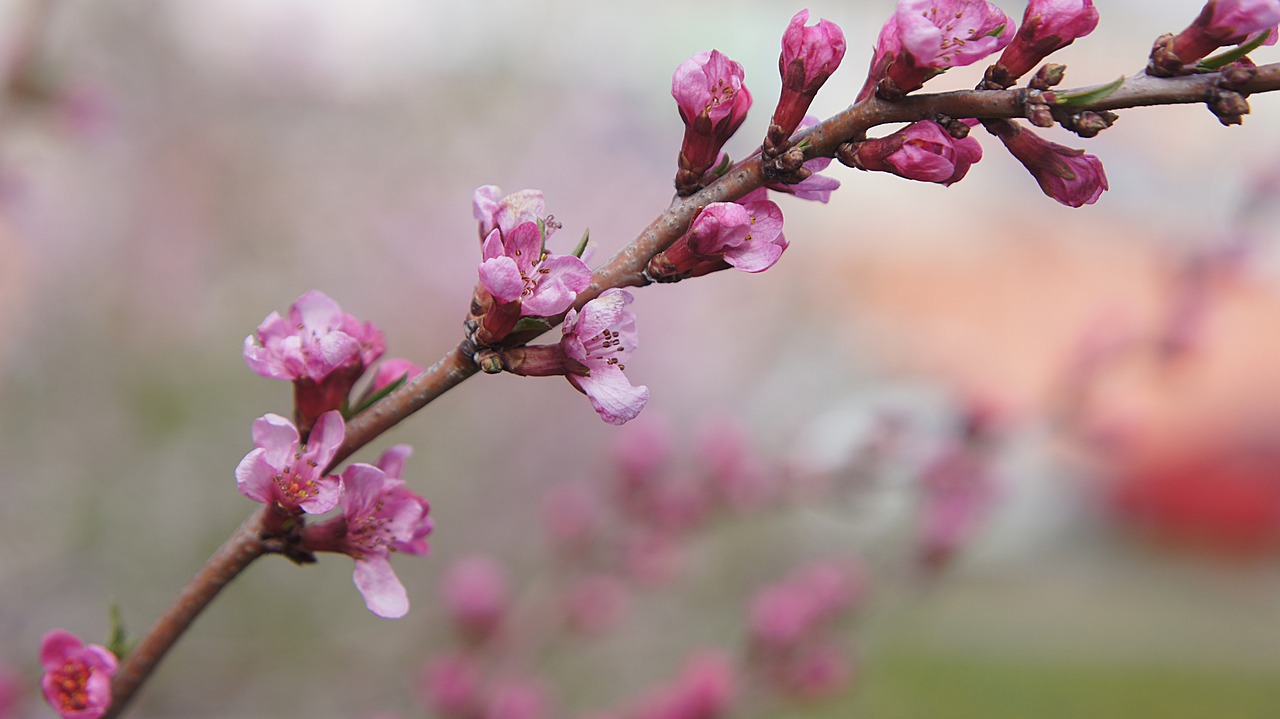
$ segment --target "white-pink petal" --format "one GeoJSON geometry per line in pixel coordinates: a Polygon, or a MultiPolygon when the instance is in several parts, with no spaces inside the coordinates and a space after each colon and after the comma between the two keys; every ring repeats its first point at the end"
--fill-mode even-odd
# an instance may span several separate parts
{"type": "Polygon", "coordinates": [[[394,572],[387,557],[379,555],[369,555],[355,561],[353,576],[354,583],[361,593],[369,610],[380,617],[389,618],[399,618],[408,613],[409,602],[406,590],[394,572]]]}

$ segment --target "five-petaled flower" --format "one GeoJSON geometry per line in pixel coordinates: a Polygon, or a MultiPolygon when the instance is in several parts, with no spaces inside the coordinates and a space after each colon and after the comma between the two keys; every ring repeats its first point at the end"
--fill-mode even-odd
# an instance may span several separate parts
{"type": "Polygon", "coordinates": [[[682,195],[692,194],[700,185],[703,174],[713,166],[723,146],[742,124],[752,103],[752,96],[743,82],[744,74],[743,67],[715,49],[698,53],[678,66],[672,79],[672,93],[685,126],[685,133],[678,159],[677,192],[682,195]]]}
{"type": "Polygon", "coordinates": [[[985,0],[900,0],[894,14],[884,25],[878,38],[867,80],[856,100],[861,101],[878,88],[881,94],[892,99],[922,87],[924,82],[950,68],[972,64],[1005,47],[1013,37],[1013,26],[1009,18],[998,8],[985,0]]]}
{"type": "Polygon", "coordinates": [[[325,475],[324,470],[333,458],[345,435],[345,426],[339,411],[330,411],[319,417],[306,443],[302,444],[298,430],[287,418],[270,413],[254,421],[252,431],[256,448],[246,455],[235,470],[237,485],[242,494],[252,500],[279,507],[291,513],[304,512],[315,514],[327,512],[338,504],[342,491],[340,479],[335,475],[325,475]]]}
{"type": "Polygon", "coordinates": [[[355,560],[353,579],[371,613],[386,618],[397,618],[405,615],[409,608],[407,593],[391,566],[389,558],[393,551],[422,556],[428,552],[427,537],[433,529],[428,502],[408,489],[398,475],[409,452],[408,446],[398,445],[382,455],[377,466],[360,463],[350,465],[342,474],[343,491],[340,503],[341,514],[304,529],[304,544],[309,550],[346,553],[355,560]]]}
{"type": "Polygon", "coordinates": [[[293,381],[295,388],[295,417],[303,434],[307,434],[318,415],[342,406],[351,388],[366,368],[381,356],[385,348],[383,333],[371,322],[362,323],[350,314],[344,313],[336,302],[321,292],[313,290],[302,295],[290,306],[287,319],[273,311],[259,326],[256,333],[245,338],[242,355],[250,369],[264,377],[293,381]]]}
{"type": "Polygon", "coordinates": [[[117,659],[108,649],[96,644],[85,644],[78,638],[65,630],[57,629],[46,634],[41,641],[40,659],[44,672],[41,679],[41,686],[46,700],[63,719],[96,719],[106,712],[112,700],[110,681],[117,668],[117,659]]]}

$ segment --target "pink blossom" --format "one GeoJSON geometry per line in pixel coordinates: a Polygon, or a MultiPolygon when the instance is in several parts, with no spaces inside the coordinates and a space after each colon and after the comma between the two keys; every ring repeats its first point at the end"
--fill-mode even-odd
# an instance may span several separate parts
{"type": "Polygon", "coordinates": [[[0,663],[0,719],[18,719],[20,706],[23,702],[25,691],[25,680],[17,670],[0,663]]]}
{"type": "MultiPolygon", "coordinates": [[[[426,538],[433,529],[428,502],[408,489],[402,480],[373,465],[358,463],[349,466],[342,475],[344,490],[340,503],[341,515],[304,529],[304,542],[310,550],[346,553],[355,560],[354,582],[364,598],[367,608],[376,615],[387,618],[397,618],[405,615],[409,608],[407,593],[388,561],[394,551],[423,556],[429,551],[426,538]]],[[[400,446],[382,457],[382,463],[394,472],[400,468],[407,449],[400,446]]]]}
{"type": "Polygon", "coordinates": [[[758,509],[769,503],[773,496],[776,484],[751,447],[752,442],[745,428],[737,420],[723,419],[705,427],[699,439],[699,453],[710,480],[710,484],[718,499],[734,511],[758,509]]]}
{"type": "Polygon", "coordinates": [[[482,705],[482,679],[480,667],[472,656],[458,652],[437,657],[427,665],[420,686],[426,703],[443,719],[474,719],[479,715],[482,705]]]}
{"type": "Polygon", "coordinates": [[[297,420],[303,433],[308,432],[316,417],[326,411],[341,407],[351,388],[366,368],[381,356],[386,346],[382,333],[372,322],[361,323],[352,315],[342,312],[337,303],[319,291],[312,290],[304,294],[290,306],[287,319],[273,311],[259,326],[255,335],[245,338],[242,355],[250,369],[261,376],[294,381],[297,420]]]}
{"type": "Polygon", "coordinates": [[[856,154],[850,159],[859,169],[889,172],[908,179],[942,184],[948,186],[962,179],[973,164],[981,159],[982,151],[979,142],[971,136],[956,140],[944,127],[932,120],[920,120],[884,138],[867,140],[857,144],[856,154]]]}
{"type": "Polygon", "coordinates": [[[504,567],[492,558],[483,556],[471,556],[458,561],[447,571],[442,584],[442,596],[446,610],[461,633],[473,641],[483,641],[494,633],[501,623],[510,603],[508,578],[504,567]]]}
{"type": "Polygon", "coordinates": [[[598,633],[614,627],[626,613],[628,596],[625,583],[618,578],[608,574],[596,574],[576,581],[563,595],[563,605],[568,625],[578,631],[586,633],[598,633]]]}
{"type": "Polygon", "coordinates": [[[543,518],[547,533],[555,549],[567,553],[577,553],[587,549],[600,528],[603,509],[601,500],[590,487],[577,483],[562,483],[551,488],[543,503],[543,518]]]}
{"type": "Polygon", "coordinates": [[[286,418],[273,414],[264,415],[253,423],[252,434],[256,448],[246,455],[235,470],[238,489],[245,496],[252,500],[280,507],[291,512],[301,511],[315,514],[327,512],[338,504],[342,491],[340,480],[336,475],[325,475],[324,471],[335,455],[344,438],[345,427],[340,413],[335,410],[322,414],[315,424],[306,444],[302,445],[298,429],[286,418]]]}
{"type": "Polygon", "coordinates": [[[538,681],[527,678],[515,678],[498,681],[491,689],[491,694],[483,715],[483,719],[542,719],[551,715],[551,700],[546,688],[538,681]]]}
{"type": "Polygon", "coordinates": [[[728,716],[737,694],[739,681],[732,663],[722,653],[714,651],[704,651],[688,659],[682,668],[680,676],[670,685],[660,688],[643,700],[631,715],[636,719],[717,719],[728,716]]]}
{"type": "Polygon", "coordinates": [[[945,448],[924,470],[921,481],[923,491],[919,531],[921,554],[928,567],[935,568],[949,561],[959,549],[968,543],[980,527],[995,498],[994,483],[985,458],[970,442],[958,442],[945,448]]]}
{"type": "Polygon", "coordinates": [[[711,168],[723,146],[742,124],[752,103],[752,96],[743,82],[744,74],[742,66],[717,50],[699,52],[679,65],[673,75],[672,93],[685,126],[685,132],[678,160],[677,189],[683,194],[690,194],[697,188],[704,172],[711,168]]]}
{"type": "Polygon", "coordinates": [[[548,221],[543,193],[539,190],[526,189],[502,197],[500,188],[493,185],[485,185],[476,189],[473,196],[473,213],[479,224],[479,232],[482,243],[496,228],[504,236],[525,222],[532,222],[543,226],[546,238],[559,228],[557,224],[548,221]]]}
{"type": "Polygon", "coordinates": [[[633,300],[631,293],[612,287],[582,307],[581,312],[570,310],[562,325],[562,338],[560,346],[566,357],[580,364],[586,371],[566,375],[569,381],[587,396],[602,419],[612,424],[622,424],[636,417],[647,403],[649,396],[648,387],[631,385],[624,374],[625,362],[638,344],[634,314],[624,308],[633,300]]]}
{"type": "Polygon", "coordinates": [[[857,99],[861,101],[880,85],[882,93],[892,97],[919,89],[925,81],[950,68],[972,64],[1004,48],[1013,38],[1013,24],[1001,10],[986,0],[899,0],[895,14],[884,24],[878,39],[867,80],[857,99]]]}
{"type": "Polygon", "coordinates": [[[799,125],[817,92],[839,65],[845,53],[846,45],[844,35],[837,25],[824,19],[815,25],[806,27],[809,11],[805,9],[794,15],[783,36],[779,67],[782,78],[782,89],[765,144],[766,155],[776,154],[799,125]]]}
{"type": "Polygon", "coordinates": [[[724,202],[712,203],[703,209],[691,224],[687,233],[669,248],[652,259],[647,269],[648,276],[655,281],[674,281],[703,274],[730,266],[746,272],[761,272],[773,266],[787,247],[787,242],[782,233],[783,220],[781,209],[773,202],[766,200],[754,200],[744,203],[724,202]]]}
{"type": "Polygon", "coordinates": [[[390,385],[405,379],[411,378],[423,372],[423,367],[407,359],[401,358],[392,358],[383,361],[379,366],[372,381],[372,390],[376,392],[385,388],[390,385]]]}
{"type": "Polygon", "coordinates": [[[45,634],[41,642],[40,661],[44,671],[40,682],[46,700],[63,719],[96,719],[105,713],[111,702],[111,678],[117,669],[117,657],[104,647],[96,644],[85,644],[74,635],[64,630],[58,629],[45,634]]]}
{"type": "Polygon", "coordinates": [[[986,125],[1002,142],[1015,158],[1019,160],[1035,178],[1044,193],[1064,205],[1078,207],[1096,202],[1108,185],[1103,165],[1096,156],[1045,140],[1035,133],[1010,121],[991,121],[986,125]]]}
{"type": "Polygon", "coordinates": [[[570,307],[579,293],[591,283],[591,271],[582,260],[572,255],[552,255],[544,250],[544,235],[534,222],[524,222],[505,234],[497,230],[490,233],[483,246],[483,261],[479,267],[480,283],[500,303],[520,302],[520,315],[545,317],[559,314],[570,307]]]}
{"type": "Polygon", "coordinates": [[[1209,0],[1193,23],[1173,38],[1170,49],[1182,64],[1193,64],[1220,47],[1242,44],[1264,32],[1268,34],[1265,44],[1273,44],[1277,37],[1277,27],[1280,23],[1280,0],[1209,0]]]}
{"type": "Polygon", "coordinates": [[[1022,23],[1011,42],[1005,49],[997,62],[1000,83],[1006,87],[1031,70],[1052,53],[1091,33],[1097,26],[1099,15],[1091,0],[1031,0],[1024,12],[1022,23]]]}
{"type": "Polygon", "coordinates": [[[783,580],[762,589],[752,601],[749,611],[749,625],[753,642],[769,650],[787,653],[794,647],[827,631],[834,620],[853,606],[862,594],[861,574],[853,566],[826,561],[812,563],[796,568],[783,580]]]}
{"type": "Polygon", "coordinates": [[[845,651],[833,642],[822,642],[805,648],[793,657],[770,667],[770,679],[774,686],[785,694],[803,700],[810,700],[829,697],[848,686],[853,673],[850,659],[845,651]]]}
{"type": "MultiPolygon", "coordinates": [[[[841,184],[837,179],[820,174],[831,162],[833,158],[823,157],[817,157],[807,161],[801,166],[809,175],[799,183],[788,184],[772,183],[765,185],[768,189],[792,195],[800,199],[827,203],[833,191],[839,188],[841,184]]],[[[747,202],[749,197],[744,197],[739,202],[747,202]]]]}

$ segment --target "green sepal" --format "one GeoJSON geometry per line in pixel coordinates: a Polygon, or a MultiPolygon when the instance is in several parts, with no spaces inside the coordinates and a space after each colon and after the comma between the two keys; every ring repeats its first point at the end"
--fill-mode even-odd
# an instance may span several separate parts
{"type": "Polygon", "coordinates": [[[1121,76],[1112,82],[1094,89],[1071,93],[1055,93],[1053,104],[1057,106],[1064,106],[1068,107],[1089,105],[1099,101],[1109,96],[1123,84],[1125,78],[1121,76]]]}
{"type": "Polygon", "coordinates": [[[584,232],[579,242],[575,247],[571,254],[575,257],[581,259],[587,247],[589,239],[589,228],[583,231],[584,232]]]}
{"type": "Polygon", "coordinates": [[[546,318],[540,317],[522,317],[516,324],[510,333],[513,334],[530,331],[544,332],[552,327],[551,323],[546,318]]]}
{"type": "Polygon", "coordinates": [[[1202,59],[1196,65],[1197,70],[1205,72],[1215,71],[1238,60],[1262,45],[1269,36],[1270,32],[1261,32],[1257,36],[1245,43],[1225,52],[1202,59]]]}
{"type": "Polygon", "coordinates": [[[710,171],[717,177],[721,177],[726,173],[731,165],[731,158],[726,154],[725,154],[722,161],[710,171]]]}
{"type": "Polygon", "coordinates": [[[409,378],[407,374],[405,376],[364,397],[357,408],[352,412],[343,412],[344,419],[348,420],[366,410],[374,404],[405,384],[409,378]]]}
{"type": "Polygon", "coordinates": [[[123,619],[122,613],[117,603],[112,602],[109,607],[110,633],[105,647],[119,659],[123,659],[132,649],[134,644],[129,638],[123,619]]]}

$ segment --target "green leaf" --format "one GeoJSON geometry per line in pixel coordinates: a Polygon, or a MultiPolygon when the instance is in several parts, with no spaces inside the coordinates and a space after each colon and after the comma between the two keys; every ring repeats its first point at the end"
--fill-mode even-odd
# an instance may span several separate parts
{"type": "Polygon", "coordinates": [[[1007,24],[1001,24],[990,31],[984,36],[989,37],[999,37],[1003,32],[1007,24]]]}
{"type": "Polygon", "coordinates": [[[538,317],[522,317],[516,324],[512,330],[512,334],[528,331],[536,331],[541,332],[550,329],[552,325],[546,318],[538,317]]]}
{"type": "Polygon", "coordinates": [[[585,251],[587,247],[589,239],[589,228],[584,231],[583,236],[578,244],[572,252],[572,255],[580,259],[585,251]]]}
{"type": "Polygon", "coordinates": [[[1111,83],[1089,90],[1072,93],[1055,93],[1054,105],[1069,107],[1090,105],[1107,97],[1122,85],[1125,79],[1122,75],[1111,83]]]}
{"type": "Polygon", "coordinates": [[[728,170],[731,164],[731,159],[726,153],[723,159],[712,171],[713,174],[718,177],[723,176],[728,170]]]}
{"type": "Polygon", "coordinates": [[[132,643],[128,638],[121,611],[118,604],[112,602],[109,608],[110,632],[106,647],[110,651],[119,659],[123,659],[132,648],[132,643]]]}
{"type": "Polygon", "coordinates": [[[1261,46],[1269,36],[1269,32],[1261,32],[1257,36],[1245,43],[1223,53],[1205,58],[1198,62],[1196,66],[1197,70],[1208,72],[1215,71],[1230,64],[1243,57],[1253,50],[1261,46]]]}
{"type": "Polygon", "coordinates": [[[364,411],[383,398],[406,383],[409,377],[407,375],[394,382],[393,381],[376,392],[368,394],[363,397],[355,411],[350,413],[344,412],[344,419],[350,419],[364,411]]]}

